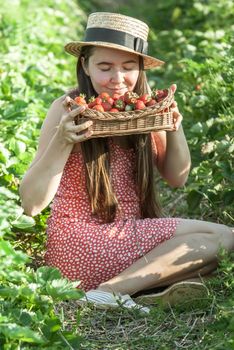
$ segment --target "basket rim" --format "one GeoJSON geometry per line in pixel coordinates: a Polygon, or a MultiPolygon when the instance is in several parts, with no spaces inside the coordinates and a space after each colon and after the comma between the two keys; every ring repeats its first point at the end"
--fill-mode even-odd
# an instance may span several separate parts
{"type": "MultiPolygon", "coordinates": [[[[95,120],[99,120],[105,122],[117,121],[122,122],[126,121],[139,119],[145,117],[161,117],[172,113],[172,111],[170,110],[166,112],[154,112],[156,111],[151,109],[151,110],[146,111],[143,113],[137,113],[139,114],[134,113],[130,115],[126,114],[120,114],[116,112],[112,113],[116,115],[108,117],[102,115],[92,114],[94,115],[84,114],[80,114],[77,119],[80,120],[86,119],[95,120]]],[[[135,111],[130,111],[133,112],[137,112],[135,111]]],[[[102,112],[105,113],[107,112],[102,112]]]]}
{"type": "Polygon", "coordinates": [[[174,94],[171,89],[168,89],[168,95],[162,100],[158,102],[154,105],[153,106],[149,106],[141,110],[124,111],[112,112],[107,112],[109,111],[102,112],[88,108],[83,111],[78,117],[79,119],[83,117],[86,117],[90,119],[106,120],[122,120],[137,119],[144,116],[149,115],[147,116],[154,115],[159,115],[163,114],[163,110],[167,108],[171,109],[170,108],[171,103],[172,104],[174,98],[174,94]]]}

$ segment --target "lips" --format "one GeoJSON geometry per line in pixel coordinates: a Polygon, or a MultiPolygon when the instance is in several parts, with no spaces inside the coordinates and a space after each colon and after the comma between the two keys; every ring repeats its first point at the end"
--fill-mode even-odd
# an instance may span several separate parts
{"type": "Polygon", "coordinates": [[[125,88],[121,88],[109,89],[110,90],[111,90],[113,94],[115,93],[122,94],[127,91],[127,90],[126,86],[125,88]]]}

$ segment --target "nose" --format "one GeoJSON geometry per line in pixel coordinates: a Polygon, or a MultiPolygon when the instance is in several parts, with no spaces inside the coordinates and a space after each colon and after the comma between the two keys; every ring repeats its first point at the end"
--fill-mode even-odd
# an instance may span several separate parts
{"type": "Polygon", "coordinates": [[[114,70],[111,77],[111,81],[116,84],[122,83],[124,80],[124,73],[117,69],[118,70],[114,70]]]}

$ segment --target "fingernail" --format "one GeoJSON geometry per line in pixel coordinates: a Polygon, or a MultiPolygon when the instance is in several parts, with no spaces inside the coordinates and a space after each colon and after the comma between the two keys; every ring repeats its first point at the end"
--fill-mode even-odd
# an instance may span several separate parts
{"type": "Polygon", "coordinates": [[[85,133],[85,137],[90,137],[93,133],[94,132],[90,130],[85,133]]]}

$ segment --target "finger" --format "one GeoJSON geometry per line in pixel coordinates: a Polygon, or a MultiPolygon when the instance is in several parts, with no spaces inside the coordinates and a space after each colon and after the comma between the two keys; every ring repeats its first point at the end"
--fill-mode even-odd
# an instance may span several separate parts
{"type": "Polygon", "coordinates": [[[73,133],[69,134],[66,138],[67,141],[71,143],[75,143],[82,142],[86,140],[92,136],[93,135],[93,131],[91,130],[89,130],[84,133],[78,135],[73,133]]]}
{"type": "Polygon", "coordinates": [[[73,132],[78,133],[90,128],[93,124],[93,122],[92,121],[88,121],[81,124],[77,125],[72,124],[69,128],[68,130],[73,132]]]}
{"type": "Polygon", "coordinates": [[[177,89],[177,85],[176,84],[172,84],[170,88],[171,89],[173,93],[175,93],[177,89]]]}
{"type": "Polygon", "coordinates": [[[177,116],[178,117],[174,118],[174,127],[176,131],[178,130],[180,126],[183,119],[182,115],[181,114],[177,114],[177,116]]]}
{"type": "Polygon", "coordinates": [[[69,107],[70,103],[70,102],[72,99],[68,96],[66,96],[66,97],[63,101],[62,103],[63,107],[67,109],[69,107]]]}
{"type": "Polygon", "coordinates": [[[177,102],[175,101],[174,100],[170,106],[172,108],[176,108],[177,106],[177,102]]]}
{"type": "Polygon", "coordinates": [[[70,114],[67,115],[67,119],[70,120],[74,120],[74,116],[75,117],[83,112],[85,112],[83,111],[87,108],[86,107],[82,105],[81,107],[81,105],[79,106],[75,109],[68,113],[70,114]]]}

